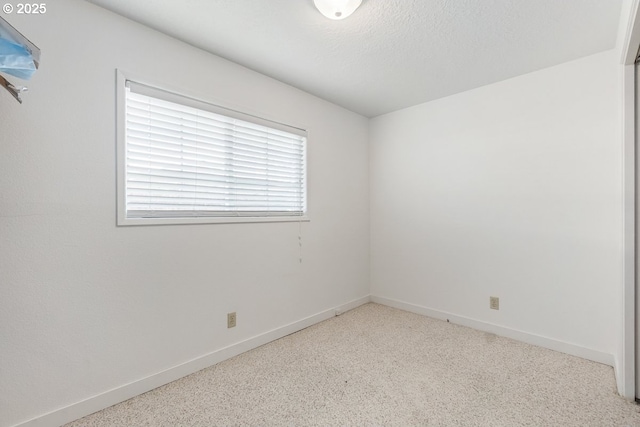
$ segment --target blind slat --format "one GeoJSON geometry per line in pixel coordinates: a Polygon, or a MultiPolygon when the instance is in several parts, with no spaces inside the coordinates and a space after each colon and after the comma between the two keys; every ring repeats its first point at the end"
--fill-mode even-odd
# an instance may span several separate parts
{"type": "Polygon", "coordinates": [[[155,108],[151,105],[146,108],[140,108],[131,103],[127,103],[129,114],[128,119],[133,123],[143,124],[150,123],[160,124],[167,129],[171,129],[182,128],[188,130],[202,130],[212,133],[221,133],[225,134],[231,132],[235,133],[240,137],[248,139],[259,139],[267,137],[274,141],[278,141],[285,145],[295,143],[297,137],[292,137],[285,134],[279,134],[272,132],[266,132],[254,127],[248,127],[244,126],[238,122],[230,122],[181,112],[155,108]]]}
{"type": "Polygon", "coordinates": [[[230,142],[237,144],[242,145],[248,149],[264,149],[269,148],[277,152],[288,153],[295,153],[299,152],[301,147],[296,145],[279,143],[279,141],[272,138],[247,138],[237,133],[231,131],[227,133],[217,132],[208,132],[204,129],[181,128],[177,126],[173,128],[168,127],[156,122],[143,123],[130,120],[126,124],[131,133],[146,136],[152,135],[159,140],[165,140],[169,142],[177,140],[191,143],[202,142],[209,144],[215,144],[217,140],[223,145],[230,142]]]}
{"type": "Polygon", "coordinates": [[[151,99],[155,102],[167,102],[178,108],[194,108],[201,111],[222,115],[228,119],[238,119],[249,125],[266,127],[276,134],[297,135],[306,138],[306,131],[301,129],[248,114],[229,109],[188,97],[177,94],[155,87],[128,80],[126,84],[131,95],[129,99],[133,99],[141,97],[146,97],[151,99]]]}
{"type": "MultiPolygon", "coordinates": [[[[160,148],[146,148],[133,145],[127,152],[127,157],[132,160],[138,160],[141,162],[176,164],[174,163],[197,165],[205,168],[209,165],[214,168],[219,165],[225,165],[226,168],[230,164],[228,160],[229,155],[224,153],[216,155],[209,153],[195,152],[191,151],[177,152],[160,148]]],[[[249,168],[263,169],[267,168],[275,171],[299,173],[302,168],[299,162],[275,160],[269,159],[269,161],[260,158],[256,156],[249,156],[234,153],[232,157],[234,165],[239,165],[249,168]]]]}

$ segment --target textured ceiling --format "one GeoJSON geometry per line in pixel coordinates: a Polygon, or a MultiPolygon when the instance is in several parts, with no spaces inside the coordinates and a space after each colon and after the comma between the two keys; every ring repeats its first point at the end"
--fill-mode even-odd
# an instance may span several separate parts
{"type": "Polygon", "coordinates": [[[622,0],[364,0],[362,6],[349,18],[339,21],[328,20],[314,8],[312,0],[90,0],[89,1],[198,47],[362,114],[371,117],[474,88],[606,50],[614,48],[622,0]]]}

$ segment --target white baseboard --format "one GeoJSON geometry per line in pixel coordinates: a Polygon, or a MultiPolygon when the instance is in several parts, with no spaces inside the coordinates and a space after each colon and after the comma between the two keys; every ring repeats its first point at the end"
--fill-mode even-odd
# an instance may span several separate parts
{"type": "Polygon", "coordinates": [[[613,365],[616,381],[618,394],[627,400],[635,403],[635,382],[634,378],[635,372],[631,375],[631,380],[628,375],[628,372],[626,378],[622,359],[619,357],[614,357],[614,365],[613,365]]]}
{"type": "Polygon", "coordinates": [[[149,376],[121,386],[57,410],[15,425],[12,427],[56,427],[78,419],[151,390],[245,352],[303,329],[370,302],[370,296],[365,296],[334,308],[327,310],[218,350],[149,376]]]}
{"type": "Polygon", "coordinates": [[[372,295],[370,300],[373,302],[438,319],[444,320],[448,320],[452,323],[491,333],[523,342],[568,354],[611,366],[615,368],[615,360],[613,355],[592,349],[561,341],[485,322],[425,307],[396,300],[372,295]]]}
{"type": "Polygon", "coordinates": [[[613,362],[614,361],[613,365],[614,373],[616,381],[618,394],[619,394],[624,397],[627,398],[624,394],[624,389],[622,372],[622,368],[620,362],[618,358],[614,356],[613,362]]]}

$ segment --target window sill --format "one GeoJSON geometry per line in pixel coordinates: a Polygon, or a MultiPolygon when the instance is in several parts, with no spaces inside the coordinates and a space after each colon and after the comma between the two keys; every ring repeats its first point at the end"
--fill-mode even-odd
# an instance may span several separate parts
{"type": "Polygon", "coordinates": [[[208,217],[186,218],[119,218],[117,222],[117,226],[136,226],[159,225],[177,225],[200,224],[223,224],[246,223],[260,223],[283,222],[310,222],[309,216],[284,217],[208,217]]]}

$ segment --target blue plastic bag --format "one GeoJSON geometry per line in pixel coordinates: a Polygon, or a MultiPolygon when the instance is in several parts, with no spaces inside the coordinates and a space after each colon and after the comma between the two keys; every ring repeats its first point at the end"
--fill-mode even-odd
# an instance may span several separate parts
{"type": "Polygon", "coordinates": [[[29,80],[36,70],[32,55],[25,47],[14,43],[6,39],[0,38],[0,72],[3,72],[25,80],[29,80]]]}

